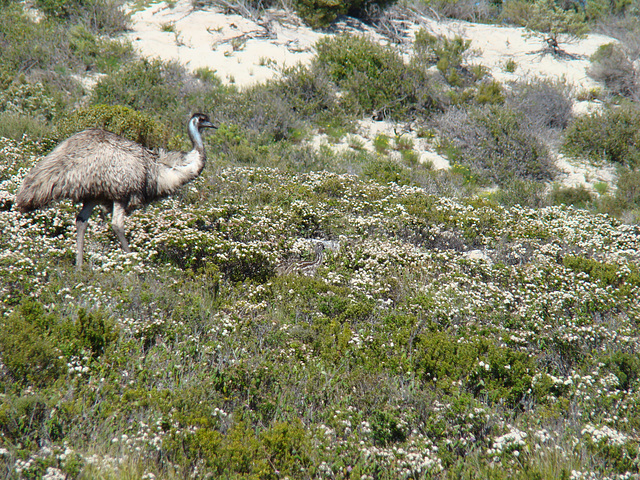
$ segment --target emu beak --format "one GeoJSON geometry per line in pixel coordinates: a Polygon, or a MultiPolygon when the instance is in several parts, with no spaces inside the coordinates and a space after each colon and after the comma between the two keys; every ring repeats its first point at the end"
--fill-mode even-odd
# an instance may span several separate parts
{"type": "Polygon", "coordinates": [[[211,128],[216,129],[218,128],[217,125],[216,125],[209,121],[206,121],[202,122],[198,125],[202,128],[211,128]]]}

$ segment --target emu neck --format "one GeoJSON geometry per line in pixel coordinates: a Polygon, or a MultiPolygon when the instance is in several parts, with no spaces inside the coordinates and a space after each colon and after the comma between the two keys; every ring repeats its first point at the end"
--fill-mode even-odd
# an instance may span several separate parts
{"type": "Polygon", "coordinates": [[[176,191],[180,187],[193,180],[200,175],[205,165],[206,159],[204,147],[201,135],[193,121],[188,124],[188,132],[194,148],[189,153],[179,152],[168,152],[161,156],[159,163],[159,168],[156,185],[157,185],[157,196],[161,197],[169,195],[176,191]]]}
{"type": "Polygon", "coordinates": [[[194,122],[190,121],[188,125],[188,133],[192,143],[193,149],[197,151],[204,156],[204,147],[202,137],[194,122]]]}

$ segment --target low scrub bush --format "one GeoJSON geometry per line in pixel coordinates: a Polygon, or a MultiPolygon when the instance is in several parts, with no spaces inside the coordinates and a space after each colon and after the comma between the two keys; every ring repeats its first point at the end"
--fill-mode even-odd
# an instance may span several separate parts
{"type": "Polygon", "coordinates": [[[437,120],[444,139],[442,147],[453,161],[469,167],[473,174],[498,185],[506,185],[515,179],[545,181],[551,178],[554,170],[552,160],[545,146],[532,135],[531,128],[516,111],[504,106],[486,106],[469,110],[451,109],[437,120]]]}
{"type": "Polygon", "coordinates": [[[305,128],[306,123],[289,100],[304,108],[305,100],[292,91],[287,95],[285,84],[268,84],[255,86],[236,94],[229,95],[220,106],[220,113],[216,116],[223,122],[234,125],[249,132],[250,138],[258,144],[268,144],[274,141],[293,140],[297,138],[305,128]]]}
{"type": "Polygon", "coordinates": [[[562,147],[565,154],[584,157],[596,162],[608,161],[633,168],[640,165],[640,151],[638,147],[640,143],[640,109],[632,104],[620,107],[611,107],[601,112],[579,117],[567,129],[562,147]]]}
{"type": "Polygon", "coordinates": [[[194,111],[201,110],[203,106],[213,103],[212,95],[216,95],[221,87],[218,82],[198,79],[188,73],[184,67],[175,62],[142,59],[130,63],[125,67],[101,79],[93,89],[90,102],[94,105],[121,105],[167,119],[170,125],[180,131],[184,129],[184,122],[194,111]]]}
{"type": "Polygon", "coordinates": [[[320,40],[316,46],[318,53],[313,66],[314,71],[323,71],[345,93],[340,100],[347,109],[357,114],[379,112],[401,117],[410,111],[415,114],[420,112],[425,113],[431,110],[436,103],[429,86],[429,80],[423,69],[405,64],[402,58],[396,51],[389,47],[382,46],[364,37],[345,35],[320,40]]]}
{"type": "Polygon", "coordinates": [[[73,362],[73,358],[88,357],[97,358],[103,354],[105,350],[116,338],[116,333],[111,323],[101,313],[79,310],[77,320],[62,319],[55,315],[46,313],[44,307],[36,301],[24,300],[17,309],[0,323],[0,351],[3,363],[12,379],[19,384],[41,386],[53,383],[57,379],[67,373],[69,361],[73,362]]]}
{"type": "Polygon", "coordinates": [[[588,191],[584,185],[581,185],[577,187],[565,187],[554,185],[554,187],[549,194],[549,203],[556,205],[571,205],[580,208],[585,208],[591,205],[594,199],[592,194],[588,191]]]}
{"type": "Polygon", "coordinates": [[[640,171],[635,170],[623,169],[618,177],[617,188],[615,195],[617,198],[625,208],[640,209],[640,171]]]}
{"type": "Polygon", "coordinates": [[[572,104],[570,88],[565,83],[546,80],[534,80],[515,84],[507,96],[507,103],[513,110],[521,113],[530,125],[544,129],[555,129],[562,130],[567,127],[572,115],[572,104]]]}
{"type": "Polygon", "coordinates": [[[0,72],[11,80],[19,72],[31,72],[35,70],[48,70],[53,64],[60,68],[77,66],[70,51],[68,39],[64,26],[49,21],[35,22],[25,14],[20,4],[16,3],[3,9],[0,16],[0,46],[2,50],[0,57],[0,72]]]}
{"type": "Polygon", "coordinates": [[[82,25],[77,25],[69,29],[68,35],[70,49],[76,57],[80,58],[87,68],[104,72],[109,72],[121,67],[124,60],[130,60],[133,56],[133,49],[130,43],[124,41],[112,40],[101,37],[94,34],[82,25]]]}
{"type": "Polygon", "coordinates": [[[59,141],[79,131],[89,128],[102,128],[127,138],[150,148],[159,147],[166,147],[169,139],[169,132],[165,126],[158,123],[148,115],[123,106],[115,106],[100,105],[84,108],[70,114],[58,124],[55,137],[59,141]]]}
{"type": "Polygon", "coordinates": [[[463,60],[471,45],[471,41],[458,36],[451,39],[443,36],[436,36],[429,33],[425,30],[421,29],[416,34],[414,45],[415,59],[418,64],[427,65],[435,65],[442,74],[447,82],[454,87],[460,87],[467,83],[470,75],[462,66],[463,60]]]}
{"type": "Polygon", "coordinates": [[[338,16],[348,14],[352,16],[366,18],[373,12],[384,8],[394,3],[397,0],[350,0],[338,2],[333,0],[294,0],[293,4],[299,16],[310,26],[316,28],[323,28],[329,26],[338,16]]]}
{"type": "Polygon", "coordinates": [[[588,74],[595,80],[603,83],[612,94],[627,97],[636,97],[640,92],[640,72],[636,71],[633,63],[622,46],[618,44],[610,43],[609,44],[601,45],[591,57],[591,66],[588,70],[588,74]]]}
{"type": "Polygon", "coordinates": [[[35,5],[46,15],[57,20],[62,20],[74,24],[82,23],[86,25],[94,31],[106,34],[114,34],[126,30],[128,23],[128,18],[122,9],[123,0],[36,0],[35,5]]]}

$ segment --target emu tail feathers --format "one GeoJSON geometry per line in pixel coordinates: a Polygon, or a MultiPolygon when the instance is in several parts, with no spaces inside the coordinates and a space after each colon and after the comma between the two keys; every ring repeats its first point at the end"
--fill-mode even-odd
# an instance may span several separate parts
{"type": "Polygon", "coordinates": [[[62,170],[60,163],[51,158],[47,157],[36,165],[25,178],[16,198],[17,207],[23,212],[29,212],[45,206],[52,202],[69,196],[69,192],[65,192],[67,183],[62,170]]]}

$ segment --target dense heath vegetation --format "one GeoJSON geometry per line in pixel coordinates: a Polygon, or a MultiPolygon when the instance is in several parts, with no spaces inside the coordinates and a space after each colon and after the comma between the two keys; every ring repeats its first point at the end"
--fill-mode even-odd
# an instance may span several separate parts
{"type": "MultiPolygon", "coordinates": [[[[20,2],[0,1],[0,476],[7,479],[297,478],[359,479],[631,479],[640,476],[640,197],[638,36],[638,1],[559,2],[434,0],[427,2],[293,0],[288,6],[314,27],[324,27],[342,14],[358,15],[381,31],[391,32],[394,19],[423,10],[470,20],[519,24],[559,43],[589,30],[609,33],[619,40],[594,54],[589,74],[603,85],[598,91],[575,91],[564,83],[536,80],[503,86],[483,68],[468,64],[469,41],[418,33],[408,53],[405,45],[381,46],[362,37],[343,35],[322,39],[312,64],[287,68],[279,79],[244,89],[224,85],[211,70],[188,71],[178,64],[138,58],[121,36],[129,21],[116,0],[36,0],[28,12],[20,2]],[[152,147],[189,148],[183,122],[197,109],[211,114],[221,128],[205,137],[209,161],[201,177],[176,196],[136,212],[126,224],[133,254],[123,255],[103,213],[96,213],[88,228],[85,271],[74,271],[75,206],[68,202],[23,216],[13,209],[14,195],[27,171],[60,140],[87,126],[102,126],[152,147]],[[555,183],[557,151],[585,162],[616,165],[618,182],[572,189],[555,183]],[[408,125],[451,161],[452,169],[439,172],[420,162],[411,137],[400,132],[408,125]],[[288,259],[311,259],[315,240],[326,242],[325,258],[314,276],[276,274],[278,265],[288,259]],[[369,151],[353,133],[373,112],[399,125],[396,137],[378,135],[369,151]],[[599,99],[599,112],[574,118],[571,105],[577,99],[599,99]],[[321,133],[328,141],[317,147],[312,140],[321,133]]],[[[240,6],[255,15],[280,2],[245,1],[240,6]]],[[[228,2],[198,1],[196,7],[215,4],[233,8],[228,2]]]]}

